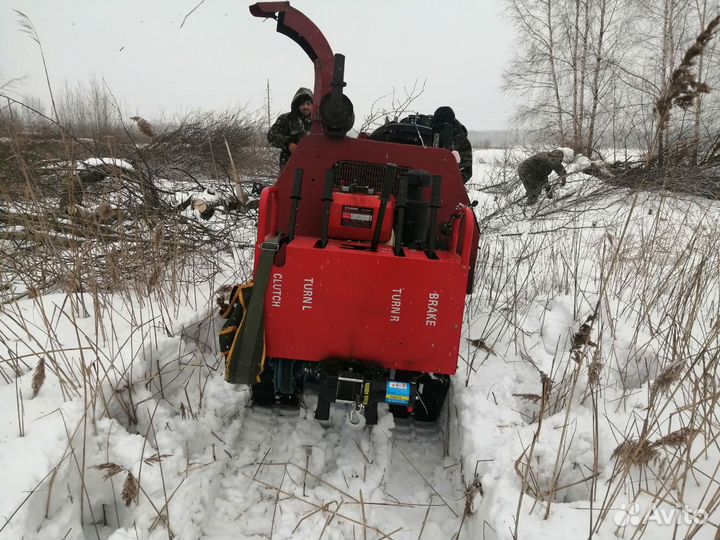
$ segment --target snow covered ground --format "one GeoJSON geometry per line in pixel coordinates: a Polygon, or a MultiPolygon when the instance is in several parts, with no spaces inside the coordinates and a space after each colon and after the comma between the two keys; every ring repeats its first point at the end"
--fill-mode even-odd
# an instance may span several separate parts
{"type": "Polygon", "coordinates": [[[250,250],[223,254],[223,272],[215,282],[185,283],[168,298],[56,293],[2,305],[0,315],[0,475],[0,538],[195,539],[503,539],[640,538],[715,538],[719,516],[717,388],[720,203],[699,198],[627,193],[577,173],[555,195],[532,209],[509,203],[523,197],[510,161],[522,152],[476,151],[475,174],[469,186],[482,229],[476,289],[467,301],[465,333],[447,409],[436,425],[397,420],[383,410],[377,427],[357,432],[345,424],[339,407],[327,427],[313,420],[314,396],[309,392],[301,409],[249,407],[247,388],[225,384],[216,343],[218,327],[212,293],[221,284],[245,280],[250,250]],[[576,337],[584,322],[589,328],[584,339],[576,337]]]}

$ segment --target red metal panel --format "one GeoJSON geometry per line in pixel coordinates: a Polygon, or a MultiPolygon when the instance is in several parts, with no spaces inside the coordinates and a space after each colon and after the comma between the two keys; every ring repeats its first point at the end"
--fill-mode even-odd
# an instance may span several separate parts
{"type": "Polygon", "coordinates": [[[465,299],[465,286],[468,270],[461,262],[461,257],[455,253],[438,252],[439,260],[429,260],[423,252],[406,250],[406,257],[395,257],[387,246],[381,246],[377,252],[349,249],[346,242],[332,240],[324,250],[316,248],[316,238],[298,237],[287,247],[284,266],[274,266],[266,298],[265,323],[267,355],[274,357],[310,361],[320,361],[332,358],[369,362],[388,368],[448,374],[455,373],[465,299]]]}

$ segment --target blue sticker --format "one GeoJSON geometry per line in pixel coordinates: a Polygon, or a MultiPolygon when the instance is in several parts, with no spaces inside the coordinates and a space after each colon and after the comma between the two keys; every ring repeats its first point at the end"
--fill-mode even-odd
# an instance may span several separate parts
{"type": "Polygon", "coordinates": [[[409,404],[410,394],[410,384],[405,382],[388,381],[386,385],[386,393],[385,402],[392,404],[407,405],[409,404]]]}

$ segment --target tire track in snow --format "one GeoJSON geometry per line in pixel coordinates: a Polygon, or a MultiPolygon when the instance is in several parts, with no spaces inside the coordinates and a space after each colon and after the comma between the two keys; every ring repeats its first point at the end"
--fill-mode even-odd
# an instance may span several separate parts
{"type": "Polygon", "coordinates": [[[239,434],[226,455],[225,465],[214,480],[213,497],[207,502],[202,537],[209,540],[248,539],[376,539],[385,536],[396,540],[417,539],[433,540],[451,538],[458,528],[464,504],[464,491],[458,460],[444,455],[446,445],[440,424],[422,424],[412,420],[396,419],[381,410],[378,426],[358,432],[344,422],[344,407],[336,405],[327,427],[314,420],[315,396],[305,395],[306,408],[248,408],[236,421],[242,424],[233,428],[239,434]]]}

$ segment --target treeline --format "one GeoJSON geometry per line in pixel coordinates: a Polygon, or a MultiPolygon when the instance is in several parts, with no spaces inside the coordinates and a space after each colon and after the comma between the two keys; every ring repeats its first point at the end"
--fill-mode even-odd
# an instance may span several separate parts
{"type": "Polygon", "coordinates": [[[142,113],[133,115],[126,104],[118,99],[102,81],[92,77],[87,82],[79,81],[72,85],[66,82],[62,88],[53,92],[50,104],[34,96],[18,96],[11,91],[0,92],[4,106],[0,107],[0,126],[6,135],[10,128],[19,133],[36,136],[55,136],[61,131],[81,139],[104,139],[111,137],[122,140],[131,135],[143,143],[162,135],[175,132],[189,124],[196,128],[207,128],[213,131],[219,131],[231,141],[242,131],[243,144],[257,143],[265,145],[264,132],[258,115],[241,108],[236,108],[210,112],[199,109],[191,109],[169,117],[151,118],[147,121],[139,122],[143,117],[142,113]],[[225,130],[218,130],[219,123],[225,130]]]}
{"type": "MultiPolygon", "coordinates": [[[[276,162],[267,156],[265,134],[262,122],[258,115],[240,107],[214,111],[191,109],[170,118],[150,119],[128,112],[126,105],[118,101],[106,85],[94,78],[86,82],[79,82],[73,86],[68,84],[53,93],[49,104],[32,96],[19,97],[8,91],[0,91],[0,158],[7,156],[21,156],[28,166],[45,166],[48,161],[63,160],[81,160],[93,157],[112,157],[130,161],[149,178],[165,178],[205,176],[219,178],[235,176],[234,168],[251,175],[271,176],[275,174],[276,162]]],[[[16,158],[0,164],[0,177],[23,179],[16,158]]]]}
{"type": "Polygon", "coordinates": [[[636,148],[643,151],[647,165],[704,164],[718,159],[720,152],[720,63],[717,47],[717,33],[720,28],[720,10],[715,0],[506,0],[507,10],[517,31],[514,61],[504,74],[505,89],[524,97],[515,117],[517,127],[529,129],[558,144],[569,146],[588,155],[597,155],[597,150],[611,141],[614,148],[636,148]]]}

